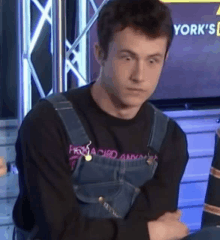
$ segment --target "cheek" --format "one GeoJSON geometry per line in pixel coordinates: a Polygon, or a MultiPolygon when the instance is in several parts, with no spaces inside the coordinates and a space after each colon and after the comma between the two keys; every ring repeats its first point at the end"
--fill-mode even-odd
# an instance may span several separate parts
{"type": "Polygon", "coordinates": [[[150,69],[145,73],[146,79],[148,79],[149,88],[153,91],[155,90],[158,84],[161,73],[161,68],[159,67],[154,69],[150,69]]]}
{"type": "Polygon", "coordinates": [[[156,81],[154,82],[158,82],[159,79],[162,71],[162,67],[161,66],[157,66],[152,72],[154,80],[156,81]]]}
{"type": "Polygon", "coordinates": [[[113,69],[112,64],[113,63],[109,62],[107,63],[106,63],[103,69],[103,74],[105,78],[105,79],[109,81],[110,77],[111,79],[113,75],[113,69]]]}
{"type": "Polygon", "coordinates": [[[129,68],[120,62],[115,62],[113,66],[112,65],[113,76],[116,80],[122,82],[120,81],[126,80],[130,73],[129,70],[131,68],[129,68]]]}

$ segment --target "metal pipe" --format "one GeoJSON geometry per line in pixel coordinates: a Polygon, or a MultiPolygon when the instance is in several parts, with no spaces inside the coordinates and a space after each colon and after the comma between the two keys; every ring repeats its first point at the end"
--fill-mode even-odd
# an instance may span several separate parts
{"type": "MultiPolygon", "coordinates": [[[[86,62],[87,56],[86,52],[87,48],[87,35],[88,33],[84,34],[86,35],[83,35],[79,44],[79,53],[78,70],[83,77],[86,81],[87,83],[87,65],[86,67],[87,61],[86,62]]],[[[86,12],[87,14],[87,9],[88,1],[86,0],[78,0],[78,12],[77,16],[78,20],[78,35],[80,35],[86,27],[87,23],[87,17],[86,12]]]]}
{"type": "Polygon", "coordinates": [[[77,38],[74,42],[71,47],[67,52],[66,55],[68,59],[69,57],[70,56],[72,52],[71,51],[76,48],[81,40],[81,39],[90,29],[97,19],[98,16],[100,11],[102,8],[109,0],[103,0],[103,1],[96,12],[95,13],[92,18],[91,18],[87,24],[86,28],[83,31],[77,38]]]}
{"type": "Polygon", "coordinates": [[[52,79],[53,93],[59,93],[67,90],[66,71],[66,51],[65,47],[66,37],[66,0],[53,0],[52,3],[52,36],[53,40],[52,69],[52,79]]]}
{"type": "Polygon", "coordinates": [[[18,19],[17,24],[18,30],[18,34],[17,38],[18,42],[18,69],[19,75],[17,80],[18,82],[17,87],[18,85],[18,93],[17,95],[18,97],[17,101],[18,103],[17,113],[18,121],[19,126],[24,116],[23,115],[22,106],[22,102],[21,98],[23,98],[23,91],[22,93],[23,85],[23,77],[22,58],[22,49],[23,49],[22,45],[23,45],[22,41],[23,37],[22,24],[22,7],[23,1],[17,1],[17,5],[18,15],[17,14],[18,19]]]}
{"type": "Polygon", "coordinates": [[[17,20],[18,34],[17,38],[18,42],[18,68],[19,73],[18,82],[18,124],[20,125],[23,120],[25,116],[31,108],[31,74],[29,69],[27,60],[28,58],[30,42],[30,14],[29,10],[30,6],[30,2],[29,1],[21,0],[22,1],[17,1],[18,21],[17,20]]]}

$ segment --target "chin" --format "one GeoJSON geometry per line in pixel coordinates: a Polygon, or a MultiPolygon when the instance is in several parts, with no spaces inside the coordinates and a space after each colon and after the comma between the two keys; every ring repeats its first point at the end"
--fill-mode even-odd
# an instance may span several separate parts
{"type": "Polygon", "coordinates": [[[136,99],[131,97],[128,99],[122,99],[122,101],[121,101],[123,105],[133,107],[138,107],[142,105],[146,100],[140,99],[136,99]]]}

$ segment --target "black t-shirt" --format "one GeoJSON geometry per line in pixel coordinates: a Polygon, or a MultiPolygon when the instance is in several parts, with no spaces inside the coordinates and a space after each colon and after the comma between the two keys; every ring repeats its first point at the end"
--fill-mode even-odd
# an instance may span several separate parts
{"type": "MultiPolygon", "coordinates": [[[[19,173],[19,183],[20,193],[13,212],[13,217],[17,226],[30,231],[36,223],[40,228],[36,238],[52,240],[58,239],[67,240],[80,239],[108,240],[112,239],[119,240],[128,240],[136,238],[140,240],[148,240],[149,238],[146,222],[157,218],[169,210],[171,212],[177,210],[179,185],[188,160],[187,143],[185,134],[175,121],[170,118],[166,135],[158,157],[158,166],[153,178],[141,187],[141,191],[130,211],[125,219],[89,219],[82,216],[72,186],[71,175],[74,170],[74,165],[76,161],[76,152],[73,151],[74,147],[70,142],[61,120],[51,104],[44,100],[38,103],[26,116],[20,128],[16,145],[16,162],[19,173]]],[[[91,95],[91,84],[65,93],[66,97],[73,105],[92,143],[90,147],[92,154],[100,154],[112,158],[135,159],[147,155],[147,145],[153,120],[153,110],[148,104],[144,103],[135,117],[129,120],[120,119],[110,115],[104,111],[96,104],[91,95]]]]}

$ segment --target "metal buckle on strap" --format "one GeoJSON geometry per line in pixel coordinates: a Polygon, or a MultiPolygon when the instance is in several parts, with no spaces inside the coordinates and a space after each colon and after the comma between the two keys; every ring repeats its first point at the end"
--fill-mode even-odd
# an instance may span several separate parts
{"type": "Polygon", "coordinates": [[[99,201],[104,208],[115,217],[118,218],[123,218],[114,210],[116,209],[114,209],[106,202],[105,202],[103,197],[101,195],[99,198],[99,201]]]}

